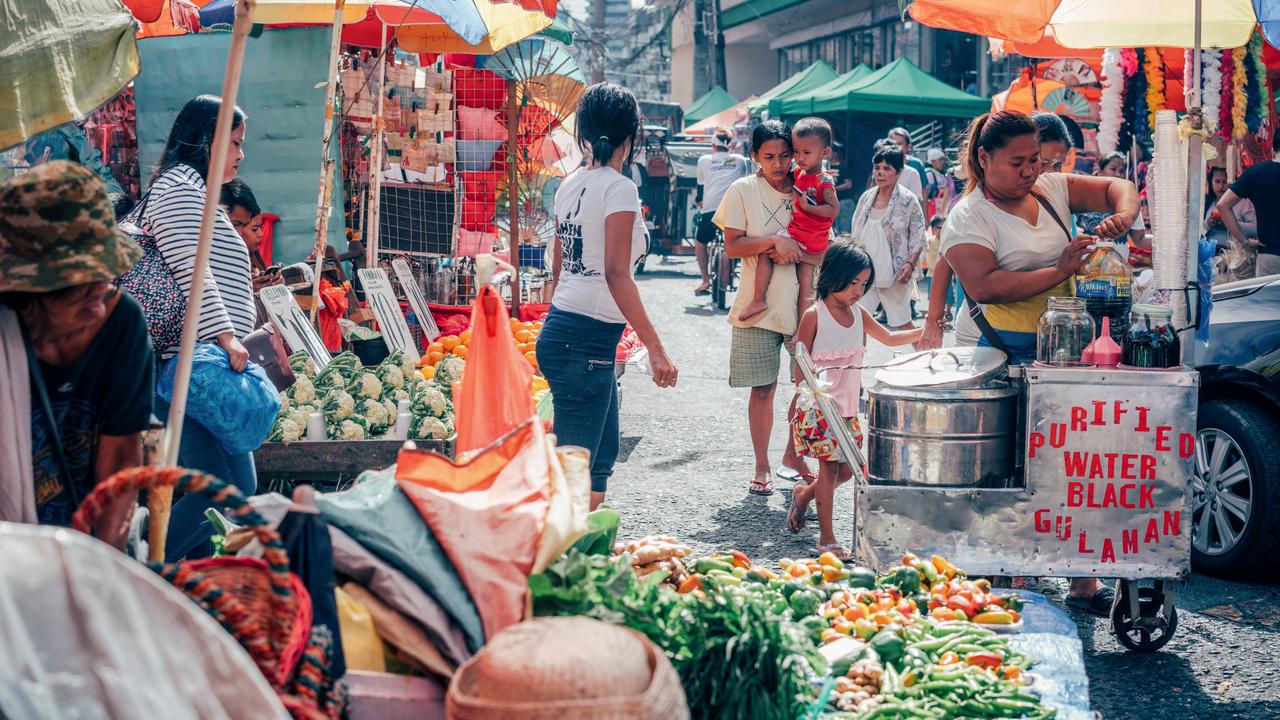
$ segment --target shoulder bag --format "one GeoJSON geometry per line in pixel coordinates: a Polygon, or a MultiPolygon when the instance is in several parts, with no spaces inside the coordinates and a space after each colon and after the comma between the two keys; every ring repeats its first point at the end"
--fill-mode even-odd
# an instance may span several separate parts
{"type": "Polygon", "coordinates": [[[134,239],[143,250],[143,255],[136,265],[116,279],[115,284],[130,295],[142,308],[156,354],[180,344],[188,297],[182,290],[158,247],[156,238],[149,232],[142,230],[141,225],[145,217],[148,195],[142,200],[138,211],[130,216],[135,219],[119,223],[120,228],[134,239]]]}
{"type": "MultiPolygon", "coordinates": [[[[997,332],[991,325],[981,307],[969,294],[961,282],[961,288],[969,307],[970,316],[990,345],[1003,352],[1008,356],[1013,357],[1000,338],[997,332]]],[[[1040,194],[1033,191],[1031,194],[1037,201],[1049,214],[1063,231],[1069,243],[1072,238],[1070,231],[1050,202],[1040,194]]]]}

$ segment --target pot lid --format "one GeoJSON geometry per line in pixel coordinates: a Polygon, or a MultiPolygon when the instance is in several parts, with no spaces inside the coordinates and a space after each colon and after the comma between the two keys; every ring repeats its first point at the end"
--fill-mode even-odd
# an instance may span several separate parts
{"type": "Polygon", "coordinates": [[[1007,360],[1005,353],[991,347],[956,347],[922,351],[900,357],[878,370],[875,376],[877,383],[891,386],[948,389],[978,387],[999,376],[1004,370],[1007,360]]]}

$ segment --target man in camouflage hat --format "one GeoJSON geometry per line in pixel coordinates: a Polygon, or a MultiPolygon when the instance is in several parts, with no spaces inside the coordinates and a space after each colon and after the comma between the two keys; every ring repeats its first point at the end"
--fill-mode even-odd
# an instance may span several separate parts
{"type": "Polygon", "coordinates": [[[137,263],[143,252],[131,237],[116,227],[113,206],[102,182],[90,169],[65,161],[53,161],[39,166],[0,185],[0,292],[45,293],[77,285],[113,280],[137,263]]]}
{"type": "MultiPolygon", "coordinates": [[[[115,226],[113,208],[102,181],[90,170],[72,163],[56,160],[0,184],[0,520],[68,525],[73,512],[95,485],[119,470],[142,464],[141,432],[150,426],[154,388],[154,359],[142,309],[110,283],[138,261],[143,253],[134,240],[115,226]]],[[[136,498],[123,497],[111,503],[95,531],[99,538],[120,545],[136,498]]]]}

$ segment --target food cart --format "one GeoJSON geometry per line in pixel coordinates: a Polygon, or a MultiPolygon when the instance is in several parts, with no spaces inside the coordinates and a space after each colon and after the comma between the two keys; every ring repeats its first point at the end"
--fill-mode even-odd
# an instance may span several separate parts
{"type": "MultiPolygon", "coordinates": [[[[1198,373],[1190,369],[1148,370],[1084,367],[1004,366],[1004,354],[990,348],[951,348],[908,355],[880,369],[869,392],[866,461],[850,433],[833,423],[837,443],[855,471],[855,546],[860,557],[880,567],[890,565],[908,549],[941,554],[979,574],[1121,578],[1110,618],[1118,640],[1132,651],[1151,652],[1166,644],[1176,629],[1175,587],[1190,574],[1191,527],[1188,489],[1194,469],[1198,373]],[[1154,587],[1139,587],[1138,580],[1156,580],[1154,587]]],[[[796,355],[804,380],[819,404],[837,412],[829,397],[820,392],[819,374],[802,345],[796,355]]]]}

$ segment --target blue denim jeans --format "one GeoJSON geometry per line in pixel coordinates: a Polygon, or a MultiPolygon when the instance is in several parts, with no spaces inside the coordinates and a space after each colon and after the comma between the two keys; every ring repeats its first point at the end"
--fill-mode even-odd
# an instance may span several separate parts
{"type": "MultiPolygon", "coordinates": [[[[256,470],[252,454],[233,455],[225,451],[216,437],[188,415],[184,422],[178,461],[179,466],[207,473],[233,485],[247,497],[257,492],[256,470]]],[[[213,550],[211,540],[213,529],[203,513],[214,505],[202,496],[186,494],[174,504],[171,512],[166,550],[166,562],[175,562],[184,558],[194,559],[211,556],[213,550]]],[[[169,404],[157,395],[155,399],[154,414],[164,420],[169,412],[169,404]]]]}
{"type": "Polygon", "coordinates": [[[950,290],[949,300],[948,304],[952,306],[955,312],[960,312],[960,309],[964,302],[964,294],[959,278],[953,275],[950,290]]]}
{"type": "MultiPolygon", "coordinates": [[[[1037,334],[1033,333],[1001,330],[996,329],[996,334],[1010,354],[1009,365],[1029,365],[1035,362],[1037,347],[1037,334]]],[[[984,335],[979,339],[978,347],[991,347],[990,343],[984,335]]]]}
{"type": "Polygon", "coordinates": [[[592,491],[605,493],[619,450],[618,401],[615,368],[617,346],[625,325],[608,323],[585,316],[559,310],[553,306],[538,337],[536,349],[538,364],[550,387],[554,409],[554,429],[558,444],[586,448],[591,454],[592,491]]]}

